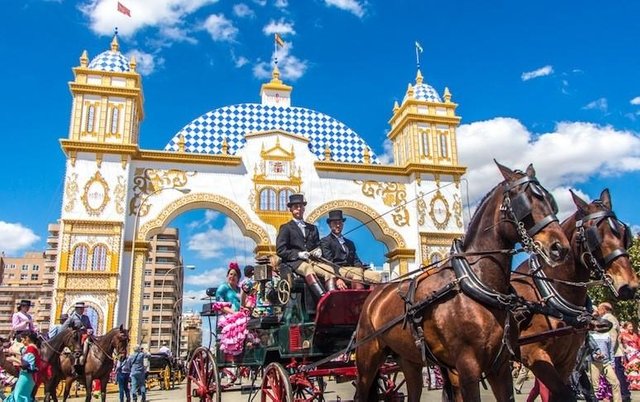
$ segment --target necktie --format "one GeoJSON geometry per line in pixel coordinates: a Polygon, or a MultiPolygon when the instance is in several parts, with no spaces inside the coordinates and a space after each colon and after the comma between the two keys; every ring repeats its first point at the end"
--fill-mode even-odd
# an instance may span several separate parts
{"type": "Polygon", "coordinates": [[[336,236],[343,250],[343,251],[347,251],[345,245],[344,246],[345,241],[343,236],[341,234],[340,236],[336,236]]]}
{"type": "Polygon", "coordinates": [[[297,223],[304,237],[305,236],[306,236],[305,226],[304,222],[300,221],[297,222],[297,223]]]}

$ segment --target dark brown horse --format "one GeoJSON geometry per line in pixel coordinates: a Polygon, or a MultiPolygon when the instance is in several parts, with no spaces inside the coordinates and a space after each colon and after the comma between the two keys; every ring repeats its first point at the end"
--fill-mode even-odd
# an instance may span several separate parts
{"type": "Polygon", "coordinates": [[[513,401],[512,379],[509,368],[510,350],[517,349],[518,330],[511,315],[499,299],[508,294],[513,246],[520,242],[552,261],[563,261],[570,245],[555,217],[552,198],[537,181],[533,167],[529,166],[524,174],[498,164],[505,181],[488,193],[478,206],[460,248],[454,251],[463,262],[454,262],[454,258],[433,272],[424,273],[411,280],[386,285],[375,289],[365,302],[356,333],[356,341],[372,338],[355,349],[358,374],[356,397],[358,401],[378,400],[373,386],[377,379],[379,367],[388,355],[392,354],[404,372],[407,385],[409,401],[419,401],[422,390],[421,368],[430,360],[454,372],[446,396],[459,401],[480,401],[479,382],[484,372],[498,401],[513,401]],[[401,322],[384,331],[384,328],[398,316],[403,316],[407,307],[402,297],[415,300],[414,305],[422,301],[434,300],[425,306],[405,325],[401,322]],[[426,348],[422,349],[414,334],[423,331],[426,348]],[[452,284],[454,288],[436,300],[432,297],[452,284]]]}
{"type": "MultiPolygon", "coordinates": [[[[114,365],[114,351],[117,356],[123,355],[126,356],[129,339],[128,331],[121,326],[113,329],[106,334],[98,337],[94,340],[89,348],[84,366],[82,372],[84,374],[78,377],[73,375],[73,368],[74,360],[69,356],[61,356],[60,361],[62,369],[62,376],[55,381],[51,381],[48,386],[50,389],[55,390],[61,380],[65,380],[65,389],[63,397],[63,402],[68,399],[72,383],[77,380],[83,382],[85,387],[86,393],[85,402],[91,402],[91,393],[93,380],[99,379],[101,384],[101,401],[105,402],[106,398],[106,389],[109,377],[114,365]]],[[[58,400],[54,397],[54,401],[58,400]]]]}
{"type": "Polygon", "coordinates": [[[34,396],[40,383],[45,383],[45,402],[53,398],[55,401],[56,388],[50,389],[49,384],[61,375],[62,370],[60,357],[64,355],[64,349],[67,348],[74,354],[78,355],[82,352],[81,335],[79,329],[68,327],[63,329],[55,336],[50,339],[41,339],[40,352],[44,367],[38,371],[39,380],[36,384],[34,391],[34,396]]]}
{"type": "MultiPolygon", "coordinates": [[[[579,284],[587,283],[591,277],[601,277],[605,274],[610,278],[612,288],[620,299],[627,300],[633,298],[638,288],[638,280],[626,250],[630,246],[631,234],[628,227],[619,222],[612,210],[612,205],[609,191],[605,189],[598,200],[588,203],[583,200],[572,192],[572,197],[579,210],[560,224],[571,242],[572,257],[560,266],[552,268],[543,263],[541,272],[545,277],[579,284]]],[[[548,304],[555,307],[563,316],[564,320],[536,314],[521,329],[521,336],[525,337],[543,333],[572,325],[584,328],[588,324],[589,316],[584,308],[587,296],[586,287],[579,286],[536,279],[537,287],[532,278],[513,275],[512,284],[518,294],[532,301],[548,300],[548,304]]],[[[567,331],[568,335],[555,337],[551,336],[538,342],[521,346],[521,354],[523,362],[551,391],[553,401],[574,401],[575,397],[568,386],[569,377],[575,363],[579,347],[584,343],[587,334],[583,331],[567,331]]],[[[531,269],[525,261],[516,272],[528,273],[531,269]]]]}

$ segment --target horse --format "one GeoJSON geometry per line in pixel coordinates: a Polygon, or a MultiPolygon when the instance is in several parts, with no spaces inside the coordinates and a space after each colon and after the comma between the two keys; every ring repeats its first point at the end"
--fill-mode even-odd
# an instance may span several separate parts
{"type": "MultiPolygon", "coordinates": [[[[100,379],[101,391],[101,401],[105,402],[106,398],[106,390],[109,377],[114,365],[114,360],[113,355],[114,351],[119,355],[126,355],[129,341],[129,336],[128,331],[121,325],[113,329],[106,334],[95,338],[90,345],[83,368],[82,375],[73,375],[73,371],[74,361],[68,356],[61,356],[60,363],[62,368],[61,375],[56,382],[52,381],[48,384],[51,389],[55,390],[61,380],[65,380],[65,389],[63,397],[63,401],[67,400],[70,392],[71,386],[77,378],[80,382],[80,377],[84,377],[84,384],[86,392],[85,402],[91,402],[91,396],[92,384],[95,379],[100,379]]],[[[57,398],[52,399],[57,402],[57,398]]]]}
{"type": "Polygon", "coordinates": [[[435,269],[423,272],[415,278],[376,287],[365,301],[356,331],[356,360],[357,372],[356,401],[378,400],[374,386],[381,364],[391,352],[405,376],[409,402],[419,401],[422,390],[421,368],[429,361],[444,368],[443,374],[447,389],[442,398],[454,398],[458,401],[480,401],[479,381],[484,372],[498,401],[513,401],[512,379],[509,365],[510,351],[514,350],[518,336],[517,327],[509,311],[509,300],[516,301],[515,296],[509,294],[509,281],[513,247],[518,243],[547,259],[552,263],[563,261],[568,253],[569,243],[555,216],[556,207],[552,197],[537,181],[533,166],[529,165],[525,172],[514,171],[495,162],[504,178],[502,182],[489,192],[480,203],[470,223],[462,242],[454,241],[453,254],[435,269]],[[470,264],[465,258],[475,256],[470,264]],[[397,321],[404,316],[405,323],[397,321]]]}
{"type": "MultiPolygon", "coordinates": [[[[563,319],[535,314],[520,327],[522,337],[536,339],[537,334],[545,339],[520,346],[522,361],[551,392],[551,401],[575,401],[575,397],[567,383],[575,364],[578,351],[585,341],[587,324],[590,316],[584,307],[587,299],[586,283],[593,277],[605,279],[620,300],[632,300],[640,284],[626,250],[630,247],[632,235],[628,226],[619,222],[613,210],[610,193],[606,188],[597,200],[587,203],[571,191],[577,211],[560,224],[571,243],[572,257],[560,266],[552,268],[544,264],[540,268],[543,277],[535,278],[513,275],[511,283],[519,295],[536,302],[546,300],[558,309],[563,319]],[[553,336],[554,331],[568,333],[561,336],[553,336]],[[583,330],[574,331],[571,326],[577,326],[583,330]],[[553,280],[565,281],[554,284],[553,280]],[[544,281],[546,276],[552,281],[544,281]],[[552,336],[544,337],[545,332],[552,336]]],[[[531,270],[525,261],[518,268],[516,272],[525,274],[531,270]]]]}
{"type": "Polygon", "coordinates": [[[69,349],[74,354],[78,355],[82,352],[81,335],[79,329],[70,326],[63,329],[52,338],[48,339],[41,338],[40,354],[43,363],[37,374],[39,378],[36,382],[33,394],[34,396],[41,383],[45,383],[45,401],[49,401],[52,397],[55,401],[56,387],[50,388],[51,381],[60,375],[61,370],[60,359],[64,354],[65,347],[69,349]]]}

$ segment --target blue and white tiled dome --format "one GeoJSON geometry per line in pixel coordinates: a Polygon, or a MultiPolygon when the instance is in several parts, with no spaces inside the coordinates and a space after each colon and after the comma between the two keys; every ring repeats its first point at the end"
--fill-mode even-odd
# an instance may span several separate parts
{"type": "Polygon", "coordinates": [[[225,139],[228,147],[227,154],[236,155],[246,143],[245,134],[275,130],[280,130],[305,137],[309,139],[309,148],[320,160],[324,160],[324,152],[327,147],[331,150],[331,161],[358,163],[364,163],[364,148],[368,149],[371,163],[379,163],[377,157],[361,137],[343,123],[325,114],[304,108],[291,106],[287,107],[250,103],[244,103],[215,109],[195,119],[178,132],[166,146],[165,151],[178,151],[178,145],[181,136],[184,136],[185,151],[193,153],[214,154],[222,154],[222,145],[225,139]]]}
{"type": "Polygon", "coordinates": [[[417,84],[413,87],[414,91],[414,99],[427,101],[430,102],[442,102],[441,98],[435,89],[429,85],[424,83],[420,83],[422,84],[417,84]]]}
{"type": "Polygon", "coordinates": [[[118,51],[110,50],[103,52],[97,56],[89,63],[88,68],[93,69],[104,71],[115,72],[126,72],[130,71],[129,60],[128,62],[127,58],[118,51]]]}

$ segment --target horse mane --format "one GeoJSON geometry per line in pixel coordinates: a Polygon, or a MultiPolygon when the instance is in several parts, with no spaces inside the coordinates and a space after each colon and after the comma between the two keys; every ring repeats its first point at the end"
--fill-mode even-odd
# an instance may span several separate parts
{"type": "Polygon", "coordinates": [[[477,232],[470,230],[478,224],[479,217],[483,216],[485,208],[486,210],[488,200],[491,198],[498,188],[504,185],[505,181],[502,181],[495,186],[483,196],[470,220],[466,233],[463,237],[463,244],[465,248],[468,244],[468,242],[472,240],[476,233],[477,232]]]}
{"type": "Polygon", "coordinates": [[[48,360],[57,352],[62,351],[64,344],[65,346],[69,336],[76,330],[70,327],[66,327],[59,331],[54,337],[47,340],[42,339],[40,350],[44,360],[48,360]]]}

